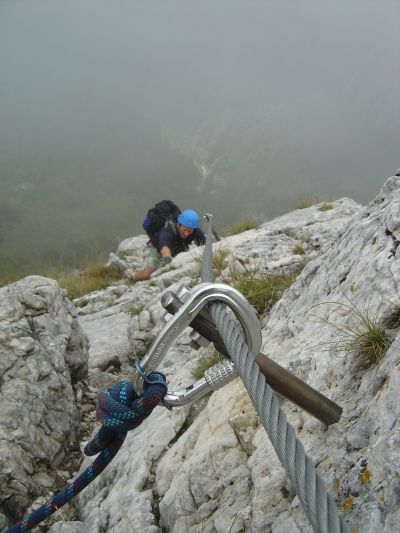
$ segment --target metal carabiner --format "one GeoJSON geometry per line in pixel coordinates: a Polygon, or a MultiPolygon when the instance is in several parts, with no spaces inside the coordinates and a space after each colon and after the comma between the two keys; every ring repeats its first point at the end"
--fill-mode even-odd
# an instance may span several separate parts
{"type": "MultiPolygon", "coordinates": [[[[182,307],[169,320],[163,327],[140,364],[146,373],[150,372],[158,368],[160,363],[175,340],[206,305],[213,301],[220,301],[226,304],[233,312],[242,326],[246,342],[250,351],[254,358],[259,354],[262,342],[261,329],[254,309],[243,295],[237,290],[225,284],[217,283],[204,283],[197,286],[194,290],[187,293],[182,307]]],[[[143,377],[134,369],[133,383],[138,394],[142,393],[143,385],[143,377]]],[[[213,389],[209,387],[202,395],[213,389]]],[[[172,392],[168,396],[176,395],[172,392]]]]}

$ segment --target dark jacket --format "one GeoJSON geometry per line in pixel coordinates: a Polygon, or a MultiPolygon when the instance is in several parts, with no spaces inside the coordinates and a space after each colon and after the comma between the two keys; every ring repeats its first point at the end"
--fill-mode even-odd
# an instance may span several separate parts
{"type": "Polygon", "coordinates": [[[201,229],[199,228],[194,229],[193,233],[186,239],[182,239],[179,235],[178,228],[178,223],[174,221],[169,221],[157,232],[156,232],[151,241],[151,244],[159,251],[165,246],[171,249],[172,256],[176,256],[179,253],[188,250],[190,244],[194,242],[197,245],[201,245],[205,244],[205,236],[201,229]]]}

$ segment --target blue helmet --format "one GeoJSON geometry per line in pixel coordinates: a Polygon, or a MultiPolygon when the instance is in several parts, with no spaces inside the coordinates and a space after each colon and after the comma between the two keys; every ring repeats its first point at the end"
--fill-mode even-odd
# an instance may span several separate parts
{"type": "Polygon", "coordinates": [[[186,210],[184,210],[178,217],[178,222],[184,226],[189,228],[194,229],[198,228],[200,224],[200,218],[198,214],[194,210],[190,209],[186,210]]]}

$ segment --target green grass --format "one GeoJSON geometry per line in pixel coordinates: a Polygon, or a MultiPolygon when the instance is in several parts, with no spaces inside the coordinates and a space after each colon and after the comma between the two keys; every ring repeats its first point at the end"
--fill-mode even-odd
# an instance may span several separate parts
{"type": "Polygon", "coordinates": [[[299,244],[292,249],[292,253],[298,255],[303,255],[305,254],[305,250],[303,246],[299,244]]]}
{"type": "Polygon", "coordinates": [[[56,273],[50,276],[58,282],[60,286],[66,289],[70,299],[78,298],[96,290],[103,289],[107,287],[114,281],[121,279],[120,273],[115,268],[108,268],[100,261],[91,264],[83,271],[64,274],[56,273]]]}
{"type": "Polygon", "coordinates": [[[393,292],[394,300],[382,295],[382,299],[389,305],[389,309],[387,313],[382,317],[382,323],[384,328],[394,330],[400,328],[400,293],[397,280],[392,271],[390,267],[388,267],[389,274],[391,279],[392,279],[394,291],[393,292]]]}
{"type": "Polygon", "coordinates": [[[295,209],[304,209],[312,206],[317,204],[321,202],[321,199],[316,196],[305,196],[297,200],[294,206],[295,209]]]}
{"type": "Polygon", "coordinates": [[[348,355],[354,357],[356,369],[364,368],[368,368],[377,364],[382,360],[391,344],[392,341],[386,333],[384,324],[378,314],[371,316],[368,311],[363,312],[352,302],[347,298],[349,303],[337,302],[323,302],[329,305],[338,305],[347,310],[352,319],[349,323],[339,324],[317,317],[319,319],[331,326],[337,332],[337,338],[328,344],[333,345],[339,350],[344,352],[348,355]]]}
{"type": "Polygon", "coordinates": [[[317,209],[320,211],[325,211],[332,210],[333,208],[333,204],[330,202],[325,202],[321,204],[321,206],[317,209]]]}
{"type": "MultiPolygon", "coordinates": [[[[96,290],[104,289],[112,282],[122,278],[120,274],[115,268],[106,268],[103,257],[93,261],[83,270],[76,270],[72,272],[66,272],[61,269],[42,271],[39,269],[34,274],[54,279],[57,281],[61,287],[66,289],[70,299],[78,298],[96,290]]],[[[22,278],[14,273],[0,274],[0,287],[14,282],[22,278]]]]}
{"type": "Polygon", "coordinates": [[[207,370],[216,364],[223,361],[224,357],[218,352],[214,350],[214,354],[206,356],[200,359],[195,367],[192,372],[193,377],[197,380],[201,379],[204,375],[205,371],[207,370]]]}
{"type": "Polygon", "coordinates": [[[127,312],[132,316],[136,316],[140,314],[144,308],[144,305],[140,305],[136,307],[134,307],[127,312]]]}
{"type": "Polygon", "coordinates": [[[223,269],[224,268],[225,260],[230,253],[229,249],[224,246],[219,246],[221,247],[217,248],[213,254],[213,266],[214,274],[216,278],[220,276],[223,269]]]}
{"type": "Polygon", "coordinates": [[[241,292],[254,307],[259,315],[261,315],[270,310],[274,303],[280,299],[284,291],[291,286],[298,274],[286,275],[269,275],[261,272],[259,268],[253,271],[247,271],[243,273],[239,273],[231,272],[231,280],[234,287],[241,292]]]}
{"type": "Polygon", "coordinates": [[[0,287],[2,287],[15,282],[22,278],[18,274],[12,273],[6,272],[8,273],[4,273],[0,274],[0,287]]]}
{"type": "Polygon", "coordinates": [[[394,330],[399,328],[400,326],[400,307],[393,307],[389,313],[382,319],[382,323],[384,328],[394,330]]]}
{"type": "MultiPolygon", "coordinates": [[[[225,260],[228,256],[230,254],[230,250],[224,245],[220,245],[213,249],[213,271],[216,278],[220,276],[223,269],[225,265],[225,260]]],[[[196,250],[193,250],[192,256],[194,261],[199,265],[200,269],[204,258],[203,253],[196,250]]]]}
{"type": "Polygon", "coordinates": [[[230,236],[239,234],[245,231],[258,228],[260,221],[256,218],[250,215],[244,215],[236,221],[229,225],[225,233],[230,236]]]}

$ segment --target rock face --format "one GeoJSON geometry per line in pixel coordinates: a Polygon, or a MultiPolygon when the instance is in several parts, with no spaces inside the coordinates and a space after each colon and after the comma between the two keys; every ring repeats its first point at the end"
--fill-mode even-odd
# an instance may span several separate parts
{"type": "MultiPolygon", "coordinates": [[[[283,488],[294,497],[274,451],[268,447],[268,440],[260,429],[258,417],[240,381],[236,381],[197,405],[173,409],[171,413],[160,407],[127,440],[118,456],[97,482],[77,498],[78,515],[82,522],[81,531],[130,531],[134,529],[145,532],[168,531],[267,531],[271,523],[287,509],[287,498],[281,497],[283,488]],[[274,489],[272,511],[265,513],[265,489],[274,489]]],[[[350,200],[342,199],[323,210],[320,206],[294,212],[264,224],[260,228],[227,239],[215,246],[225,257],[220,270],[220,280],[227,280],[231,270],[256,270],[272,274],[296,271],[329,247],[340,236],[361,207],[350,200]]],[[[137,309],[138,313],[130,319],[129,336],[133,352],[143,351],[162,325],[160,300],[164,290],[174,290],[182,283],[189,287],[200,272],[202,249],[196,249],[178,255],[169,267],[157,271],[150,282],[139,283],[130,288],[105,311],[102,306],[107,297],[105,293],[91,299],[87,306],[91,312],[83,308],[81,322],[91,338],[90,358],[93,372],[105,365],[100,344],[93,341],[97,336],[94,327],[104,326],[105,312],[110,322],[114,316],[116,332],[121,312],[137,309]]],[[[169,386],[173,391],[193,383],[191,371],[208,351],[190,351],[188,335],[183,335],[166,356],[161,369],[167,375],[169,386]]],[[[135,239],[124,241],[126,257],[133,257],[138,248],[135,239]]],[[[113,342],[121,342],[126,335],[119,335],[113,342]]],[[[306,518],[302,517],[303,523],[308,527],[306,518]]],[[[140,264],[139,258],[132,265],[140,264]]]]}
{"type": "Polygon", "coordinates": [[[19,518],[34,498],[47,493],[54,481],[54,469],[61,464],[67,451],[79,445],[79,418],[73,386],[77,381],[87,376],[88,351],[85,337],[78,323],[76,308],[67,300],[55,281],[36,276],[32,276],[0,289],[0,443],[0,511],[11,519],[19,518]]]}
{"type": "MultiPolygon", "coordinates": [[[[233,276],[250,270],[259,276],[301,273],[272,309],[260,318],[263,336],[263,352],[344,408],[340,421],[328,428],[281,396],[281,406],[353,532],[391,533],[400,529],[399,493],[400,451],[399,415],[400,323],[400,177],[391,177],[386,183],[375,200],[364,208],[347,198],[298,210],[214,245],[214,250],[219,257],[218,280],[231,283],[233,276]],[[368,348],[376,339],[377,344],[368,359],[368,348]],[[379,347],[383,348],[376,362],[379,347]]],[[[76,521],[55,523],[50,532],[71,531],[90,533],[139,531],[143,533],[227,533],[310,533],[312,529],[289,480],[280,463],[240,378],[192,405],[167,410],[159,406],[139,428],[129,434],[119,454],[101,476],[76,498],[76,521]]],[[[202,250],[195,248],[174,258],[171,264],[155,272],[151,280],[131,286],[123,280],[80,301],[79,322],[91,341],[89,353],[90,384],[92,391],[123,377],[128,377],[134,356],[143,354],[162,326],[160,298],[165,290],[175,290],[182,284],[189,288],[199,278],[202,250]]],[[[188,332],[183,332],[164,359],[160,369],[166,374],[170,390],[182,389],[192,383],[196,365],[212,355],[211,347],[192,351],[188,332]]],[[[118,254],[109,258],[128,274],[140,265],[144,235],[121,242],[118,254]]]]}

